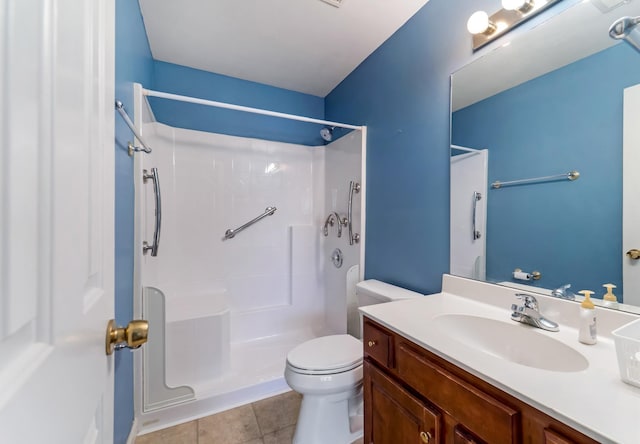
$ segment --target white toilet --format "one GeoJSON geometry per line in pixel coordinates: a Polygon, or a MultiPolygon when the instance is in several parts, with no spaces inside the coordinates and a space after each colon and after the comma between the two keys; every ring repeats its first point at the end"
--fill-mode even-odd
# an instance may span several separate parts
{"type": "MultiPolygon", "coordinates": [[[[292,444],[348,444],[363,436],[362,406],[363,352],[362,343],[352,336],[343,334],[316,338],[299,345],[288,353],[285,372],[285,379],[290,387],[303,396],[294,438],[292,444]]],[[[366,280],[357,284],[356,291],[359,306],[369,305],[423,296],[421,294],[375,280],[366,280]]]]}

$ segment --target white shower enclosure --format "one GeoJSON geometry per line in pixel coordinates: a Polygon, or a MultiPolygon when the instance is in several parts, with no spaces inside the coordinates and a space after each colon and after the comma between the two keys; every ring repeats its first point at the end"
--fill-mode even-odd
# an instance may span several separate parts
{"type": "Polygon", "coordinates": [[[136,225],[134,314],[150,321],[149,344],[135,360],[136,406],[139,430],[145,433],[289,390],[283,378],[287,352],[303,341],[326,334],[357,332],[357,311],[355,303],[355,284],[363,278],[366,127],[360,127],[327,145],[307,146],[175,128],[156,122],[145,95],[150,92],[135,85],[135,124],[152,153],[135,153],[136,225]],[[348,227],[342,227],[342,237],[337,237],[338,225],[329,225],[326,237],[323,228],[329,214],[336,211],[342,219],[347,218],[350,182],[360,183],[360,191],[353,194],[352,231],[360,235],[360,241],[350,244],[348,227]],[[161,225],[157,254],[143,253],[143,241],[153,245],[160,202],[161,225]],[[265,213],[268,207],[276,207],[271,213],[227,239],[224,234],[265,213]],[[331,260],[336,248],[342,252],[342,266],[336,269],[331,260]],[[151,172],[156,174],[161,198],[158,202],[151,172]]]}
{"type": "Polygon", "coordinates": [[[480,150],[452,145],[452,149],[463,152],[462,154],[452,155],[450,161],[450,274],[476,279],[485,280],[486,276],[486,239],[487,213],[488,153],[487,149],[480,150]]]}

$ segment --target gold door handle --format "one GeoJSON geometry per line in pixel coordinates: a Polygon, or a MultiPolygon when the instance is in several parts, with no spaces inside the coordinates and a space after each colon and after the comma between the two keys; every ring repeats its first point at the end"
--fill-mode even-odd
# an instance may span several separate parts
{"type": "Polygon", "coordinates": [[[629,258],[633,260],[637,260],[640,259],[640,250],[636,249],[630,249],[630,250],[626,252],[626,254],[629,258]]]}
{"type": "Polygon", "coordinates": [[[127,327],[117,327],[113,319],[108,322],[106,334],[106,339],[105,343],[107,355],[111,355],[114,350],[118,350],[126,347],[133,349],[140,347],[143,344],[147,342],[148,336],[148,321],[144,320],[134,320],[129,323],[127,327]]]}
{"type": "Polygon", "coordinates": [[[420,431],[420,437],[423,443],[428,444],[431,440],[432,436],[430,432],[426,432],[422,431],[421,433],[420,431]]]}
{"type": "Polygon", "coordinates": [[[375,346],[377,343],[377,342],[373,340],[369,340],[371,341],[368,341],[368,346],[371,347],[375,346]]]}

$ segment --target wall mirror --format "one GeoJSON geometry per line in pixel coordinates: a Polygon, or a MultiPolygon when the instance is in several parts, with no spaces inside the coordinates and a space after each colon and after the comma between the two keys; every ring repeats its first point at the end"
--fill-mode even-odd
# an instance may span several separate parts
{"type": "Polygon", "coordinates": [[[497,42],[502,45],[452,74],[451,132],[451,274],[547,293],[570,283],[567,295],[584,289],[592,290],[599,299],[606,293],[603,284],[613,283],[618,302],[604,305],[632,311],[640,304],[640,260],[633,259],[625,252],[640,248],[640,184],[633,185],[634,170],[640,171],[640,85],[640,52],[623,41],[610,39],[608,29],[621,16],[640,16],[640,0],[614,2],[580,2],[532,29],[509,40],[508,34],[497,42]],[[497,188],[491,185],[497,182],[505,185],[497,188]]]}

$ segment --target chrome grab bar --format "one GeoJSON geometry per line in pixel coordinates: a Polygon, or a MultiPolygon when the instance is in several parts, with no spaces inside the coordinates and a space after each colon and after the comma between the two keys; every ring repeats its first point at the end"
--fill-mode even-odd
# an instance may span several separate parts
{"type": "Polygon", "coordinates": [[[479,192],[474,192],[473,195],[473,204],[472,227],[472,232],[473,240],[477,240],[480,239],[481,235],[480,230],[479,232],[476,228],[477,210],[477,202],[482,199],[482,194],[479,192]]]}
{"type": "Polygon", "coordinates": [[[276,207],[267,207],[264,213],[258,216],[250,221],[239,227],[235,229],[230,229],[226,230],[223,240],[232,239],[237,233],[254,224],[267,216],[273,215],[277,209],[276,207]]]}
{"type": "Polygon", "coordinates": [[[141,152],[150,153],[153,151],[148,146],[142,139],[135,126],[126,112],[123,105],[122,101],[115,101],[115,107],[127,125],[141,144],[143,148],[137,147],[130,143],[129,144],[129,156],[133,155],[133,152],[141,152]]]}
{"type": "Polygon", "coordinates": [[[328,235],[328,226],[332,226],[336,223],[338,223],[338,229],[337,236],[339,239],[342,235],[342,227],[347,225],[347,219],[342,220],[338,212],[331,212],[325,221],[323,228],[323,233],[326,238],[328,235]]]}
{"type": "Polygon", "coordinates": [[[149,245],[145,240],[143,243],[143,254],[145,254],[149,251],[151,251],[151,256],[157,256],[160,238],[161,221],[162,217],[161,202],[161,196],[158,171],[157,168],[152,168],[150,175],[146,169],[143,170],[143,182],[145,183],[149,180],[153,180],[155,199],[155,227],[153,239],[153,244],[149,245]]]}
{"type": "Polygon", "coordinates": [[[355,241],[357,244],[360,239],[360,234],[353,234],[352,223],[353,200],[353,196],[354,192],[358,194],[362,186],[358,183],[350,180],[350,187],[348,203],[348,207],[347,220],[349,235],[349,245],[353,245],[355,241]]]}

